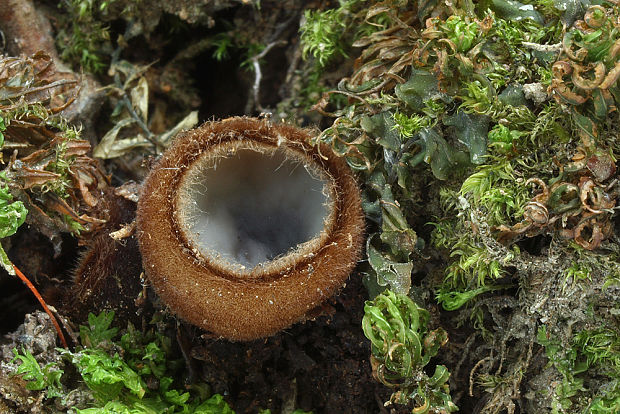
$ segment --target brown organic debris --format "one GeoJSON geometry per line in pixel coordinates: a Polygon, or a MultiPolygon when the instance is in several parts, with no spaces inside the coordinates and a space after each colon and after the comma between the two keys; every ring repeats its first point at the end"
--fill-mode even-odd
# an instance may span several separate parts
{"type": "MultiPolygon", "coordinates": [[[[49,63],[55,65],[58,70],[51,73],[58,79],[49,79],[52,84],[59,82],[54,87],[69,84],[74,88],[83,91],[79,96],[75,93],[72,99],[65,101],[66,105],[61,107],[57,107],[55,112],[60,111],[65,118],[71,121],[82,121],[88,129],[91,125],[91,120],[99,108],[98,104],[103,96],[99,85],[92,77],[71,71],[60,59],[54,44],[54,39],[51,26],[46,16],[35,8],[33,1],[29,0],[0,0],[0,30],[7,39],[7,51],[16,58],[7,58],[21,60],[25,56],[44,56],[49,63]]],[[[49,89],[51,85],[46,85],[42,90],[49,89]]]]}
{"type": "MultiPolygon", "coordinates": [[[[597,113],[596,107],[606,108],[606,112],[610,113],[617,110],[613,97],[609,90],[616,84],[620,76],[620,41],[617,37],[620,21],[617,14],[617,9],[594,5],[589,8],[583,19],[574,23],[573,28],[565,34],[562,44],[562,50],[558,60],[553,64],[552,71],[553,76],[549,91],[558,103],[578,106],[590,103],[594,105],[594,115],[601,120],[607,114],[597,113]],[[589,35],[596,40],[587,40],[589,35]],[[605,54],[601,55],[600,50],[606,50],[605,54]]],[[[584,107],[577,111],[584,112],[584,107]]]]}
{"type": "Polygon", "coordinates": [[[70,126],[57,114],[76,100],[80,92],[78,84],[69,74],[56,71],[49,55],[39,52],[30,57],[0,57],[0,110],[7,128],[3,133],[5,138],[2,155],[6,164],[4,170],[13,194],[19,200],[23,201],[30,212],[26,220],[51,239],[57,238],[59,232],[91,231],[104,222],[106,213],[100,210],[97,215],[92,215],[102,192],[109,184],[109,180],[98,161],[89,156],[91,147],[89,142],[78,138],[78,131],[70,126]]]}
{"type": "Polygon", "coordinates": [[[107,188],[100,199],[96,210],[108,212],[108,221],[100,226],[84,243],[87,247],[80,255],[78,263],[73,273],[73,284],[64,294],[62,309],[63,313],[70,314],[75,321],[85,321],[90,312],[98,313],[111,310],[115,311],[118,320],[129,321],[139,325],[144,314],[143,307],[135,304],[143,290],[142,269],[136,236],[133,232],[136,203],[117,194],[117,189],[107,188]]]}
{"type": "Polygon", "coordinates": [[[599,247],[603,241],[612,236],[613,230],[611,219],[620,193],[614,160],[608,153],[596,151],[588,157],[584,148],[579,148],[571,163],[563,167],[561,175],[548,184],[538,178],[530,178],[526,184],[534,183],[542,190],[528,202],[524,209],[524,220],[511,227],[503,225],[497,227],[499,242],[510,243],[523,235],[530,237],[543,233],[557,233],[561,238],[572,239],[586,250],[593,250],[599,247]]]}

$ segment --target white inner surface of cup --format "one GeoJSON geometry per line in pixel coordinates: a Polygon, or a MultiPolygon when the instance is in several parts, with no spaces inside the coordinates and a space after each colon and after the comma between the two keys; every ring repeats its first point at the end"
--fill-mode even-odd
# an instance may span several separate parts
{"type": "Polygon", "coordinates": [[[209,259],[222,260],[246,270],[267,263],[296,250],[302,244],[318,237],[323,230],[331,208],[327,182],[311,166],[305,165],[298,159],[290,159],[282,148],[267,153],[249,149],[238,149],[231,154],[213,159],[209,162],[190,171],[190,178],[184,181],[181,190],[183,198],[188,197],[183,206],[185,210],[181,216],[181,224],[185,226],[186,235],[203,256],[209,259]]]}

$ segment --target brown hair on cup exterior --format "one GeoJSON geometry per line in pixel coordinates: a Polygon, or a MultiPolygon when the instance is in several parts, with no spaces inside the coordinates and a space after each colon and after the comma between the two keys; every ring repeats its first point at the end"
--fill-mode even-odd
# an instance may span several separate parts
{"type": "Polygon", "coordinates": [[[250,340],[268,336],[306,319],[306,315],[342,288],[360,256],[363,243],[365,224],[358,187],[348,165],[324,144],[310,145],[311,131],[283,124],[273,124],[266,120],[237,117],[208,123],[180,135],[153,168],[144,182],[137,211],[138,238],[146,276],[164,303],[180,318],[219,336],[233,340],[250,340]]]}

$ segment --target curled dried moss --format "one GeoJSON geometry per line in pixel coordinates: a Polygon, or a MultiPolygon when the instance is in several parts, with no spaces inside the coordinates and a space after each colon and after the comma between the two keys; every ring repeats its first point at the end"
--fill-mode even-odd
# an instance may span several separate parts
{"type": "Polygon", "coordinates": [[[79,86],[72,75],[56,71],[50,57],[42,52],[29,57],[1,57],[0,62],[0,113],[5,125],[2,155],[7,164],[4,171],[13,195],[24,204],[31,213],[27,221],[51,239],[57,237],[59,232],[75,233],[93,230],[103,223],[106,217],[96,210],[101,190],[108,186],[108,179],[98,162],[89,156],[91,147],[88,141],[80,139],[79,130],[70,126],[58,113],[71,105],[79,93],[79,86]]]}

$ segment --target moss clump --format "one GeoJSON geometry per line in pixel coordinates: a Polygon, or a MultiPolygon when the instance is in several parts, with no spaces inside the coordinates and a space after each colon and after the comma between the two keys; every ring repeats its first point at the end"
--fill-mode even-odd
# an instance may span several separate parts
{"type": "MultiPolygon", "coordinates": [[[[488,412],[512,411],[521,395],[519,387],[532,362],[535,333],[539,318],[565,336],[563,312],[575,326],[586,327],[591,319],[584,310],[592,299],[618,310],[603,286],[612,290],[619,270],[612,264],[618,256],[617,207],[619,193],[616,168],[618,125],[618,9],[614,3],[567,5],[544,1],[496,1],[443,3],[426,1],[414,5],[396,0],[368,4],[365,18],[382,19],[382,26],[353,43],[361,48],[352,73],[324,95],[314,108],[335,120],[317,140],[330,144],[359,174],[364,183],[366,215],[372,222],[368,244],[367,283],[374,295],[383,285],[428,301],[433,295],[445,310],[456,311],[449,319],[477,329],[479,347],[459,363],[470,357],[470,394],[476,395],[476,384],[490,394],[482,410],[488,412]],[[332,98],[339,95],[347,98],[346,103],[332,98]],[[563,300],[584,312],[567,308],[563,300]],[[504,319],[502,311],[513,315],[504,319]]],[[[363,19],[361,12],[342,24],[353,25],[363,19]]]]}
{"type": "Polygon", "coordinates": [[[80,345],[74,350],[60,350],[62,363],[49,363],[42,368],[30,351],[14,351],[13,363],[20,361],[14,373],[27,381],[27,389],[42,391],[47,399],[57,399],[61,407],[82,414],[131,413],[235,414],[219,394],[210,395],[208,386],[204,384],[194,384],[189,391],[183,388],[177,379],[185,361],[173,358],[172,342],[168,336],[152,328],[144,332],[137,330],[130,324],[120,338],[118,328],[111,328],[115,312],[104,312],[99,315],[89,314],[89,325],[80,327],[80,345]],[[90,401],[83,406],[72,406],[69,390],[76,384],[71,384],[71,376],[64,373],[74,369],[78,372],[83,383],[89,389],[90,401]]]}
{"type": "Polygon", "coordinates": [[[395,390],[388,403],[406,404],[412,402],[414,406],[413,413],[444,413],[458,411],[456,405],[452,403],[447,382],[450,375],[445,366],[438,364],[432,377],[426,374],[423,369],[448,341],[447,333],[441,328],[428,331],[429,313],[420,307],[405,295],[387,290],[371,301],[367,301],[364,308],[365,313],[362,323],[364,333],[371,342],[372,350],[371,362],[374,378],[395,390]]]}

